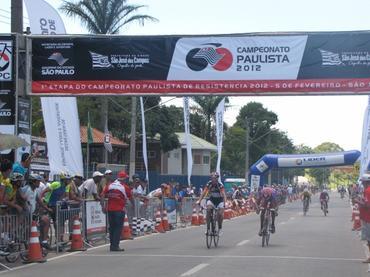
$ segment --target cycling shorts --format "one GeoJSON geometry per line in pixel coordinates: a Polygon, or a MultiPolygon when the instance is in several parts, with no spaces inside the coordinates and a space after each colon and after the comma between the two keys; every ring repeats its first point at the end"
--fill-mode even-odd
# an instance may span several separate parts
{"type": "Polygon", "coordinates": [[[206,205],[208,206],[212,206],[214,208],[223,209],[224,207],[224,203],[222,198],[219,199],[221,200],[218,200],[214,198],[212,199],[213,198],[209,199],[208,198],[206,205]]]}

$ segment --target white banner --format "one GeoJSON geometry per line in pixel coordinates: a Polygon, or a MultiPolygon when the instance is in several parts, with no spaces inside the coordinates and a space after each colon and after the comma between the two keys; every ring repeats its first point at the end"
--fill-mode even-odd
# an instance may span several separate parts
{"type": "Polygon", "coordinates": [[[360,167],[360,177],[365,173],[363,172],[368,171],[370,155],[370,95],[368,99],[368,104],[365,110],[363,123],[362,138],[361,148],[360,167]]]}
{"type": "Polygon", "coordinates": [[[262,178],[258,175],[251,175],[251,182],[250,186],[251,192],[253,191],[257,191],[258,188],[260,184],[260,178],[262,178]]]}
{"type": "MultiPolygon", "coordinates": [[[[57,174],[62,170],[66,170],[71,174],[77,173],[82,174],[83,168],[79,121],[76,98],[51,97],[49,98],[41,98],[45,128],[47,135],[47,142],[49,150],[49,161],[51,173],[57,174]],[[60,112],[59,114],[64,117],[57,118],[56,106],[60,112]],[[59,128],[67,128],[64,130],[59,128]]],[[[66,34],[66,32],[63,21],[59,14],[50,4],[43,0],[24,0],[27,10],[30,23],[31,33],[45,35],[66,34]]],[[[54,53],[56,55],[61,53],[54,53]]]]}
{"type": "Polygon", "coordinates": [[[83,172],[82,152],[81,148],[80,127],[77,110],[77,106],[75,98],[67,97],[55,97],[51,98],[41,98],[42,108],[46,133],[47,139],[48,153],[50,168],[52,173],[60,173],[61,171],[65,171],[72,175],[83,172]]]}
{"type": "Polygon", "coordinates": [[[143,158],[146,170],[146,179],[149,185],[148,169],[148,165],[147,150],[146,132],[145,123],[145,119],[144,108],[143,99],[141,96],[140,99],[141,110],[142,126],[142,146],[143,158]]]}
{"type": "Polygon", "coordinates": [[[189,101],[189,97],[185,97],[183,98],[184,112],[184,119],[185,133],[185,137],[187,152],[187,162],[188,180],[188,184],[190,187],[191,183],[192,166],[193,162],[192,157],[192,153],[190,133],[190,118],[189,101]]]}
{"type": "Polygon", "coordinates": [[[278,167],[310,167],[315,166],[336,165],[340,165],[344,164],[344,156],[343,154],[339,154],[337,155],[321,155],[313,156],[313,155],[305,157],[280,158],[278,158],[278,167]]]}
{"type": "Polygon", "coordinates": [[[104,132],[104,145],[105,149],[109,152],[112,152],[113,151],[111,142],[110,138],[110,134],[108,130],[108,119],[107,117],[105,121],[104,132]]]}
{"type": "Polygon", "coordinates": [[[63,21],[58,13],[50,4],[43,0],[24,0],[27,9],[30,25],[32,35],[33,34],[50,35],[61,34],[65,34],[66,32],[63,21]]]}
{"type": "Polygon", "coordinates": [[[218,156],[216,170],[220,175],[219,178],[220,183],[221,181],[221,172],[220,168],[222,151],[223,133],[223,127],[224,119],[223,121],[224,115],[224,110],[225,98],[223,98],[223,99],[219,104],[217,107],[216,112],[216,130],[217,144],[218,156]]]}
{"type": "Polygon", "coordinates": [[[87,234],[90,235],[97,234],[101,234],[101,233],[105,234],[106,230],[106,215],[103,213],[102,208],[100,202],[93,201],[89,201],[87,202],[86,203],[86,224],[87,234]]]}
{"type": "Polygon", "coordinates": [[[299,36],[260,36],[238,37],[221,37],[217,36],[213,37],[189,37],[179,39],[176,45],[167,79],[170,80],[178,80],[180,75],[182,80],[292,80],[296,80],[299,72],[307,40],[308,35],[301,35],[299,36]]]}

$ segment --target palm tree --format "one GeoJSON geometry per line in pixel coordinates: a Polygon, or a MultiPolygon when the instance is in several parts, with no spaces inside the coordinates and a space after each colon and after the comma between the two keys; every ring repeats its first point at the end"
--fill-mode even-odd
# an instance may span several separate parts
{"type": "MultiPolygon", "coordinates": [[[[196,107],[192,107],[192,110],[193,109],[203,116],[206,123],[206,135],[205,139],[210,142],[212,142],[211,140],[212,126],[212,120],[215,121],[215,115],[218,104],[221,102],[224,97],[225,96],[193,96],[195,97],[190,97],[199,105],[196,107]]],[[[226,96],[225,103],[229,103],[229,101],[227,97],[226,96]]]]}
{"type": "MultiPolygon", "coordinates": [[[[94,34],[116,34],[126,25],[136,22],[144,26],[144,21],[157,21],[157,19],[151,16],[143,14],[138,14],[138,11],[146,5],[131,5],[127,3],[127,0],[87,0],[71,1],[63,0],[63,3],[60,9],[69,16],[79,18],[89,31],[94,34]]],[[[102,101],[102,111],[101,126],[103,131],[105,122],[108,122],[108,100],[105,96],[102,101]]],[[[131,137],[133,137],[133,141],[135,141],[135,134],[133,134],[136,129],[136,98],[132,97],[132,104],[134,107],[132,109],[132,115],[131,137]]],[[[130,158],[130,176],[132,176],[135,170],[135,143],[131,143],[130,158]]],[[[107,160],[107,151],[106,153],[106,162],[107,160]]]]}
{"type": "Polygon", "coordinates": [[[134,22],[138,22],[143,26],[145,21],[157,21],[157,19],[151,16],[143,14],[137,14],[138,11],[146,5],[131,5],[127,4],[127,0],[81,0],[77,2],[73,1],[64,0],[60,9],[68,15],[72,17],[78,17],[92,34],[117,34],[123,26],[127,25],[134,22]]]}

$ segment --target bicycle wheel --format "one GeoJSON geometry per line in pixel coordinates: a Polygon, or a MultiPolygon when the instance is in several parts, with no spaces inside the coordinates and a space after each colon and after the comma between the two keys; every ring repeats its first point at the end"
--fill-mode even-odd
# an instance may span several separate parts
{"type": "Polygon", "coordinates": [[[268,222],[267,218],[265,218],[262,231],[262,246],[263,248],[266,244],[267,236],[268,229],[267,231],[268,222]]]}
{"type": "Polygon", "coordinates": [[[207,212],[208,216],[207,217],[207,226],[210,226],[210,228],[207,228],[206,237],[206,243],[208,250],[211,246],[212,242],[212,234],[211,230],[213,229],[212,226],[213,225],[212,222],[212,214],[208,214],[208,210],[207,212]]]}
{"type": "Polygon", "coordinates": [[[214,218],[213,238],[214,242],[214,246],[216,247],[218,246],[219,238],[219,231],[217,222],[216,222],[214,218]]]}
{"type": "Polygon", "coordinates": [[[18,244],[10,244],[6,250],[7,251],[9,252],[9,255],[5,256],[5,260],[10,263],[14,263],[19,259],[20,253],[19,248],[20,248],[18,244]]]}

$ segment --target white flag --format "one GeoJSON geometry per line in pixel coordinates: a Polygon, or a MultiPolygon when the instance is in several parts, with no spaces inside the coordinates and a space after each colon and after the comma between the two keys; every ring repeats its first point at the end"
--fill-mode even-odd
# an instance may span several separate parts
{"type": "Polygon", "coordinates": [[[59,97],[47,98],[43,97],[41,100],[43,115],[47,139],[48,153],[50,167],[50,171],[55,174],[59,174],[62,170],[72,175],[83,172],[83,168],[79,120],[77,114],[77,105],[74,97],[59,97]]]}
{"type": "Polygon", "coordinates": [[[184,110],[184,118],[185,134],[185,138],[187,150],[187,159],[188,179],[188,183],[189,187],[191,184],[191,180],[190,182],[192,171],[192,165],[193,163],[192,156],[190,130],[190,118],[189,101],[189,97],[185,97],[183,98],[184,110]]]}
{"type": "Polygon", "coordinates": [[[142,97],[140,97],[141,112],[142,124],[142,138],[143,136],[142,143],[142,148],[143,158],[146,170],[146,179],[149,185],[148,169],[148,165],[147,150],[146,132],[145,123],[144,106],[142,97]]]}
{"type": "Polygon", "coordinates": [[[110,134],[108,130],[108,121],[107,117],[105,121],[104,132],[104,145],[105,149],[109,152],[112,152],[113,151],[111,142],[110,138],[111,138],[110,134]]]}
{"type": "Polygon", "coordinates": [[[370,153],[370,95],[368,99],[368,104],[365,110],[363,125],[362,138],[361,150],[360,167],[360,177],[367,171],[369,171],[370,153]]]}
{"type": "Polygon", "coordinates": [[[50,4],[43,0],[24,0],[27,10],[30,24],[31,34],[51,35],[60,34],[65,34],[66,32],[63,21],[58,13],[50,4]]]}
{"type": "Polygon", "coordinates": [[[216,170],[219,174],[220,175],[219,180],[220,182],[221,180],[221,173],[220,168],[221,160],[222,148],[223,136],[224,110],[225,99],[224,97],[217,107],[216,112],[216,130],[217,144],[218,156],[216,170]]]}
{"type": "MultiPolygon", "coordinates": [[[[52,174],[59,174],[66,156],[72,161],[70,167],[75,170],[67,173],[77,173],[81,174],[83,172],[82,165],[82,156],[80,132],[76,98],[72,97],[67,98],[61,97],[42,97],[41,100],[43,104],[43,107],[62,107],[62,113],[65,113],[65,109],[69,112],[64,119],[64,125],[67,131],[74,130],[74,134],[68,138],[68,143],[74,146],[74,151],[69,153],[68,148],[51,149],[59,144],[60,134],[47,133],[47,140],[50,169],[52,174]],[[62,149],[66,150],[68,153],[61,152],[62,149]],[[76,121],[78,125],[76,129],[75,127],[76,121]]],[[[43,0],[24,0],[27,10],[30,23],[31,34],[51,35],[60,34],[66,34],[64,23],[58,12],[47,2],[43,0]]],[[[56,125],[47,126],[50,124],[55,124],[55,109],[43,109],[43,113],[45,129],[52,132],[55,131],[56,125]]]]}

